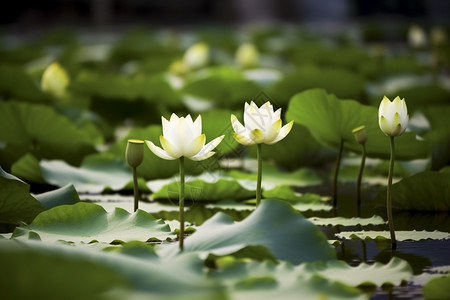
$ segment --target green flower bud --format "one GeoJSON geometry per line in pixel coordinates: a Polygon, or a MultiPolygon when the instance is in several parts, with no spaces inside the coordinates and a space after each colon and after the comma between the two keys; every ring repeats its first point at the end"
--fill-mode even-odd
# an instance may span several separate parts
{"type": "Polygon", "coordinates": [[[41,81],[41,86],[42,90],[53,95],[58,98],[62,98],[62,97],[66,96],[66,90],[70,80],[66,70],[61,67],[56,61],[47,67],[43,74],[41,81]]]}
{"type": "Polygon", "coordinates": [[[354,135],[355,139],[358,143],[362,145],[365,144],[365,143],[367,139],[367,134],[364,125],[358,127],[353,129],[352,132],[354,135]]]}
{"type": "Polygon", "coordinates": [[[138,166],[142,163],[144,155],[144,140],[130,139],[127,143],[126,152],[125,154],[127,162],[130,166],[134,168],[138,166]]]}

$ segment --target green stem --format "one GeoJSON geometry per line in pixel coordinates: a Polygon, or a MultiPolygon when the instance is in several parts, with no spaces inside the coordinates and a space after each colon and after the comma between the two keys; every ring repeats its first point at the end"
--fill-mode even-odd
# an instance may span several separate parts
{"type": "Polygon", "coordinates": [[[179,247],[180,251],[183,251],[184,243],[184,211],[185,189],[185,178],[184,161],[184,157],[182,156],[179,161],[180,173],[180,181],[179,202],[179,220],[180,224],[179,239],[179,247]]]}
{"type": "Polygon", "coordinates": [[[391,153],[389,169],[388,177],[387,196],[387,209],[388,221],[390,233],[391,241],[392,245],[392,249],[396,249],[396,240],[393,221],[392,210],[392,201],[391,197],[392,181],[393,173],[394,169],[395,155],[394,136],[390,136],[390,149],[391,153]]]}
{"type": "Polygon", "coordinates": [[[337,157],[335,169],[333,183],[333,207],[336,211],[337,207],[337,191],[338,179],[338,175],[340,167],[341,159],[343,151],[344,142],[343,138],[340,143],[340,145],[338,155],[337,157]]]}
{"type": "Polygon", "coordinates": [[[133,167],[132,170],[133,180],[134,198],[134,211],[136,211],[138,210],[139,200],[139,194],[138,185],[137,176],[136,167],[133,167]]]}
{"type": "Polygon", "coordinates": [[[360,167],[357,180],[357,216],[360,217],[361,201],[361,185],[363,172],[365,165],[366,153],[366,149],[364,144],[362,144],[362,154],[360,167]]]}
{"type": "Polygon", "coordinates": [[[261,154],[262,148],[262,144],[257,144],[257,159],[258,163],[257,178],[256,197],[256,206],[260,206],[259,205],[261,201],[261,196],[262,192],[261,191],[262,171],[262,152],[261,154]]]}

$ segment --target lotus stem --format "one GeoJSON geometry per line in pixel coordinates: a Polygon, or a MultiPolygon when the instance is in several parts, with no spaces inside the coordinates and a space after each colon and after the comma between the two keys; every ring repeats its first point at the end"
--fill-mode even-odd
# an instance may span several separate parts
{"type": "Polygon", "coordinates": [[[138,209],[139,203],[139,193],[137,177],[137,172],[136,167],[132,167],[133,184],[134,196],[134,211],[135,213],[138,209]]]}
{"type": "Polygon", "coordinates": [[[392,249],[395,250],[396,248],[396,239],[395,235],[393,219],[392,212],[392,197],[391,199],[392,180],[394,168],[395,157],[395,153],[394,136],[390,136],[390,149],[391,153],[389,169],[388,177],[387,196],[387,214],[391,240],[392,245],[392,249]]]}
{"type": "Polygon", "coordinates": [[[182,155],[179,160],[180,176],[180,181],[179,202],[179,220],[180,224],[179,237],[179,247],[180,251],[183,251],[184,243],[184,211],[185,189],[185,175],[184,162],[184,158],[182,155]]]}
{"type": "Polygon", "coordinates": [[[337,191],[338,179],[338,175],[340,167],[341,159],[343,151],[344,142],[343,138],[340,142],[339,150],[338,155],[336,160],[336,164],[335,168],[333,184],[333,207],[336,211],[337,207],[337,191]]]}
{"type": "Polygon", "coordinates": [[[361,162],[358,175],[357,182],[357,216],[360,217],[361,205],[361,187],[362,177],[365,165],[366,153],[366,151],[365,144],[362,144],[362,153],[361,162]]]}
{"type": "Polygon", "coordinates": [[[262,171],[262,152],[261,154],[262,148],[262,144],[257,144],[257,159],[258,163],[257,178],[256,197],[256,206],[260,206],[259,205],[261,201],[261,196],[262,192],[261,191],[262,171]]]}

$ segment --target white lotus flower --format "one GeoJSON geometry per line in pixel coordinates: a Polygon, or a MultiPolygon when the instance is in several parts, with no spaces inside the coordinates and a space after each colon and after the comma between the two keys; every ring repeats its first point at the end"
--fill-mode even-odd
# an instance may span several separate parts
{"type": "Polygon", "coordinates": [[[268,101],[259,108],[252,100],[251,104],[245,103],[244,112],[244,126],[239,122],[235,115],[231,115],[231,120],[232,126],[235,132],[233,135],[236,140],[241,144],[249,146],[250,145],[265,143],[266,144],[273,144],[283,139],[290,131],[293,125],[293,120],[281,128],[282,122],[280,116],[281,112],[281,108],[274,112],[273,107],[268,101]]]}
{"type": "Polygon", "coordinates": [[[208,158],[215,154],[212,150],[221,142],[224,137],[223,135],[213,140],[205,145],[206,135],[201,133],[202,129],[202,124],[201,117],[200,114],[194,122],[189,114],[185,118],[172,114],[172,115],[169,121],[162,117],[162,123],[163,135],[160,136],[160,141],[162,148],[147,140],[145,141],[150,150],[156,155],[163,159],[172,160],[179,158],[183,156],[195,161],[200,161],[208,158]]]}
{"type": "Polygon", "coordinates": [[[204,67],[208,64],[209,60],[209,45],[205,43],[200,42],[200,43],[195,44],[188,48],[185,53],[183,57],[183,61],[188,68],[191,69],[198,69],[204,67]]]}
{"type": "Polygon", "coordinates": [[[398,97],[398,96],[391,102],[385,95],[380,104],[378,113],[379,119],[379,124],[380,128],[386,135],[391,136],[398,136],[402,134],[405,130],[408,123],[409,117],[405,100],[398,97]]]}
{"type": "Polygon", "coordinates": [[[47,67],[44,72],[41,81],[41,86],[42,90],[51,94],[57,97],[64,97],[66,94],[70,79],[65,69],[63,69],[56,61],[47,67]]]}
{"type": "Polygon", "coordinates": [[[421,48],[426,46],[427,41],[427,37],[425,32],[424,29],[419,26],[415,25],[414,25],[409,28],[408,35],[408,41],[410,45],[414,48],[421,48]]]}

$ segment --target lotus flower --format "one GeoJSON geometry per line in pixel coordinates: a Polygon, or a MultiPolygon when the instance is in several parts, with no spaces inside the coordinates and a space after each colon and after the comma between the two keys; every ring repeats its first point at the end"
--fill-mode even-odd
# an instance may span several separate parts
{"type": "Polygon", "coordinates": [[[274,144],[286,137],[293,125],[293,120],[281,128],[282,122],[280,116],[281,112],[281,108],[274,112],[273,107],[268,101],[259,108],[252,100],[251,104],[245,103],[244,112],[244,126],[239,122],[235,115],[231,115],[231,120],[232,126],[235,132],[233,135],[236,140],[241,144],[249,146],[250,145],[265,143],[266,144],[274,144]]]}
{"type": "Polygon", "coordinates": [[[182,117],[172,114],[169,121],[162,117],[162,123],[163,135],[160,136],[160,141],[162,148],[147,140],[145,141],[150,150],[156,155],[163,159],[172,160],[182,157],[186,157],[195,161],[200,161],[208,158],[214,155],[213,149],[221,142],[224,137],[223,135],[213,140],[205,145],[206,138],[205,134],[201,134],[202,126],[201,116],[199,115],[194,123],[190,115],[182,117]]]}
{"type": "Polygon", "coordinates": [[[64,97],[66,94],[70,79],[66,71],[56,62],[54,62],[47,67],[43,74],[41,81],[41,86],[42,90],[51,94],[57,97],[64,97]]]}
{"type": "Polygon", "coordinates": [[[391,136],[400,136],[404,132],[406,128],[408,123],[409,117],[405,100],[401,99],[397,96],[392,102],[385,96],[384,97],[380,104],[378,113],[379,119],[379,124],[380,128],[386,135],[391,136]]]}

